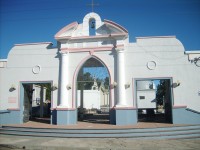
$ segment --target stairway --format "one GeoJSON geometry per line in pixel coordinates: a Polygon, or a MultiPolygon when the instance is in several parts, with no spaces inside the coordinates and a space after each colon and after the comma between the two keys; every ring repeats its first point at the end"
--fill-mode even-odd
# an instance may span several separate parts
{"type": "Polygon", "coordinates": [[[148,128],[130,128],[126,129],[122,128],[116,129],[72,129],[50,128],[46,129],[36,128],[24,127],[6,126],[2,126],[0,129],[0,134],[11,135],[31,136],[40,137],[48,137],[69,138],[124,138],[145,139],[178,139],[182,138],[186,139],[191,138],[200,138],[200,125],[189,125],[185,126],[176,126],[170,127],[148,128]]]}

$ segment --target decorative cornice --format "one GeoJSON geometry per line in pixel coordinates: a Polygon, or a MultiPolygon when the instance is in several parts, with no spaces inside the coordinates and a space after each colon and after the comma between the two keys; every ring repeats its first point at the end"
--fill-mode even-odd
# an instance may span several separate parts
{"type": "MultiPolygon", "coordinates": [[[[63,28],[58,32],[55,34],[54,38],[56,39],[63,38],[58,36],[62,35],[64,32],[65,32],[72,28],[75,28],[76,29],[78,25],[78,22],[72,22],[72,23],[68,25],[63,28]]],[[[71,37],[70,35],[69,37],[71,37]]]]}
{"type": "Polygon", "coordinates": [[[122,31],[123,32],[128,33],[128,29],[127,31],[125,28],[118,24],[112,21],[104,19],[104,23],[108,25],[110,25],[122,31]]]}
{"type": "Polygon", "coordinates": [[[146,39],[159,38],[176,38],[176,36],[147,36],[145,37],[136,37],[136,39],[146,39]]]}
{"type": "Polygon", "coordinates": [[[71,40],[69,41],[73,40],[77,40],[92,39],[99,39],[104,38],[119,37],[123,37],[128,35],[128,33],[117,33],[113,34],[108,34],[102,35],[88,36],[81,36],[73,37],[69,36],[55,37],[56,40],[71,40]]]}
{"type": "Polygon", "coordinates": [[[69,52],[73,53],[78,52],[89,52],[93,51],[91,52],[100,51],[112,51],[114,49],[118,48],[122,48],[123,50],[124,46],[122,43],[122,45],[112,46],[107,46],[97,47],[93,47],[79,48],[61,48],[61,52],[69,52]]]}

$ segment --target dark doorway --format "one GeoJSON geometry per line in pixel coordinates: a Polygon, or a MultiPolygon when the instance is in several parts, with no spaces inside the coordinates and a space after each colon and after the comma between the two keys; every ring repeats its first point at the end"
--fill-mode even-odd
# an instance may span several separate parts
{"type": "Polygon", "coordinates": [[[138,114],[138,121],[141,122],[147,122],[166,123],[172,123],[172,107],[171,80],[169,79],[143,79],[141,80],[137,80],[136,83],[137,102],[138,114]]]}
{"type": "Polygon", "coordinates": [[[24,83],[22,84],[24,92],[23,93],[23,107],[24,105],[23,114],[23,123],[25,123],[29,121],[33,121],[45,123],[50,123],[51,111],[50,112],[51,104],[51,83],[24,83]]]}
{"type": "Polygon", "coordinates": [[[106,124],[110,123],[109,117],[110,99],[110,95],[109,84],[110,80],[108,71],[104,64],[97,59],[92,57],[86,61],[80,69],[78,74],[77,81],[77,92],[76,92],[78,115],[78,121],[83,121],[85,122],[106,124]]]}

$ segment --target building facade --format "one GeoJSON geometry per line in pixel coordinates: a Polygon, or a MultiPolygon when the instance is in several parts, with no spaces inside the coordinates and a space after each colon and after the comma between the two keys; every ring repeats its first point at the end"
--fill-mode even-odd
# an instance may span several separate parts
{"type": "Polygon", "coordinates": [[[17,44],[10,50],[7,60],[0,61],[0,124],[19,124],[24,122],[24,112],[26,108],[24,104],[25,98],[25,85],[29,84],[46,83],[50,83],[52,88],[51,95],[51,123],[59,125],[69,125],[77,123],[77,79],[79,72],[86,61],[91,59],[102,65],[107,69],[109,76],[109,104],[110,124],[125,125],[136,124],[138,121],[137,82],[149,80],[166,80],[165,84],[166,90],[165,94],[166,112],[170,117],[170,122],[174,124],[200,124],[200,76],[200,51],[185,51],[183,44],[174,36],[152,37],[137,37],[135,43],[130,43],[128,31],[120,25],[110,20],[102,20],[98,14],[92,12],[85,16],[82,23],[74,22],[61,29],[55,36],[58,44],[56,48],[52,47],[52,42],[17,44]]]}

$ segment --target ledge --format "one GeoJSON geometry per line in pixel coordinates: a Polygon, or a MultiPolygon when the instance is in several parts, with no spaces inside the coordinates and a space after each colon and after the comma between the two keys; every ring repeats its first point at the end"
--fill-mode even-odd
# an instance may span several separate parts
{"type": "Polygon", "coordinates": [[[137,110],[137,108],[135,107],[115,107],[111,108],[111,110],[137,110]]]}
{"type": "Polygon", "coordinates": [[[187,105],[177,105],[173,106],[174,109],[183,108],[187,108],[187,105]]]}
{"type": "Polygon", "coordinates": [[[8,110],[0,110],[0,114],[6,113],[10,113],[10,111],[8,110]]]}

